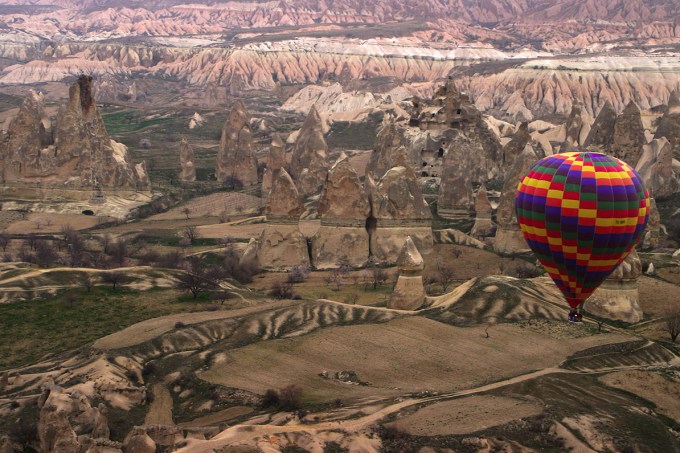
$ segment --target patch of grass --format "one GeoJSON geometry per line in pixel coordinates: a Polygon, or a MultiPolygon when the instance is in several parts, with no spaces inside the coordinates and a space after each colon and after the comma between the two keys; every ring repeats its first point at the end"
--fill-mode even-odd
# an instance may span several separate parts
{"type": "Polygon", "coordinates": [[[76,292],[77,300],[71,304],[63,294],[45,298],[0,305],[0,323],[3,327],[0,331],[0,369],[6,369],[34,362],[47,354],[64,352],[87,344],[103,336],[113,333],[138,322],[172,313],[187,312],[204,308],[206,301],[182,300],[177,298],[178,292],[173,290],[153,290],[145,292],[132,291],[121,289],[114,291],[109,287],[96,287],[89,294],[84,290],[76,292]]]}
{"type": "Polygon", "coordinates": [[[134,132],[150,126],[169,123],[175,121],[175,118],[171,116],[166,117],[148,118],[142,116],[141,112],[137,112],[129,110],[124,110],[117,112],[103,115],[103,119],[108,132],[112,135],[134,132]]]}

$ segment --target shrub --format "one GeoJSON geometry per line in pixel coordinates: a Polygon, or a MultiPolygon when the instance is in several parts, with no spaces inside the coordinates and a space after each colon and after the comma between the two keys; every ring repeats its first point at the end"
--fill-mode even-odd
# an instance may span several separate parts
{"type": "Polygon", "coordinates": [[[177,322],[176,322],[174,327],[177,329],[184,328],[186,326],[184,322],[179,321],[177,322]]]}
{"type": "Polygon", "coordinates": [[[300,409],[301,405],[303,392],[302,388],[293,384],[283,388],[279,391],[280,401],[280,405],[281,409],[288,411],[296,411],[300,409]]]}
{"type": "Polygon", "coordinates": [[[147,377],[155,374],[157,370],[157,365],[153,362],[147,362],[142,369],[142,376],[147,377]]]}
{"type": "Polygon", "coordinates": [[[285,299],[291,299],[293,295],[292,288],[293,290],[293,284],[286,282],[274,282],[271,287],[269,294],[270,296],[280,300],[285,299]]]}
{"type": "Polygon", "coordinates": [[[268,389],[265,393],[262,399],[262,407],[266,408],[278,406],[280,401],[280,397],[278,391],[274,389],[268,389]]]}
{"type": "Polygon", "coordinates": [[[301,263],[293,266],[292,267],[288,276],[287,281],[290,283],[301,283],[307,280],[310,270],[309,265],[301,263]]]}

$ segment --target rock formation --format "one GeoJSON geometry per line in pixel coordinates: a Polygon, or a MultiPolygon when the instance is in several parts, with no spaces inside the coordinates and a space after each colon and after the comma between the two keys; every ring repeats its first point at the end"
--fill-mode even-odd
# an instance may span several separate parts
{"type": "Polygon", "coordinates": [[[529,251],[528,246],[522,235],[517,222],[515,207],[515,196],[517,188],[520,182],[534,163],[537,161],[537,157],[531,146],[527,145],[524,150],[518,157],[511,169],[506,176],[502,191],[500,200],[496,214],[496,219],[498,224],[494,244],[494,249],[497,253],[504,254],[508,254],[521,253],[529,251]]]}
{"type": "Polygon", "coordinates": [[[608,100],[601,109],[592,126],[584,145],[586,147],[592,146],[607,149],[612,145],[614,138],[614,130],[617,117],[616,111],[610,102],[608,100]]]}
{"type": "Polygon", "coordinates": [[[232,183],[237,180],[245,186],[250,186],[258,183],[257,170],[257,162],[253,153],[252,136],[250,126],[250,116],[242,101],[238,100],[232,108],[222,128],[220,145],[216,161],[216,168],[215,173],[217,180],[223,183],[232,183]]]}
{"type": "Polygon", "coordinates": [[[437,212],[439,216],[451,219],[465,219],[469,218],[473,196],[472,187],[472,175],[474,171],[474,163],[471,155],[464,148],[452,147],[445,153],[437,204],[437,212]]]}
{"type": "Polygon", "coordinates": [[[426,295],[423,283],[422,272],[424,268],[424,262],[422,257],[411,237],[407,235],[397,260],[397,266],[399,269],[399,274],[397,282],[388,303],[388,308],[404,310],[416,310],[422,306],[426,295]]]}
{"type": "Polygon", "coordinates": [[[583,146],[590,132],[593,121],[592,117],[585,111],[580,103],[574,103],[567,121],[565,125],[565,141],[575,147],[583,146]]]}
{"type": "Polygon", "coordinates": [[[368,198],[354,169],[346,157],[338,160],[329,171],[321,196],[319,207],[319,212],[321,219],[321,225],[312,241],[312,263],[316,269],[320,269],[337,267],[337,263],[343,258],[354,267],[360,267],[365,265],[369,257],[369,237],[366,228],[366,221],[370,214],[370,208],[368,198]]]}
{"type": "Polygon", "coordinates": [[[680,94],[678,91],[674,91],[670,96],[666,110],[659,122],[655,133],[654,138],[660,138],[665,137],[670,141],[672,153],[674,159],[680,160],[680,94]]]}
{"type": "Polygon", "coordinates": [[[194,162],[195,158],[193,149],[185,138],[183,138],[180,143],[180,159],[181,171],[179,175],[179,179],[184,182],[194,182],[196,179],[196,170],[194,162]]]}
{"type": "Polygon", "coordinates": [[[301,128],[293,147],[290,167],[292,176],[296,181],[303,196],[318,195],[326,178],[328,170],[328,159],[327,154],[328,148],[323,133],[321,117],[315,107],[312,107],[301,128]]]}
{"type": "Polygon", "coordinates": [[[307,242],[299,229],[299,218],[304,209],[297,189],[292,179],[285,169],[281,169],[271,189],[265,210],[268,222],[257,242],[257,261],[263,269],[276,270],[286,270],[297,264],[310,264],[307,242]]]}
{"type": "Polygon", "coordinates": [[[479,188],[475,197],[475,222],[471,231],[470,235],[475,238],[479,238],[488,237],[494,234],[496,227],[492,220],[492,208],[488,198],[487,192],[485,186],[483,185],[479,187],[479,188]]]}
{"type": "Polygon", "coordinates": [[[418,249],[423,253],[428,253],[432,248],[433,243],[431,223],[432,217],[431,211],[420,190],[416,176],[411,168],[401,167],[396,167],[389,170],[376,185],[369,176],[366,180],[366,189],[369,195],[371,214],[367,222],[367,226],[369,233],[371,255],[376,261],[384,263],[394,263],[398,257],[402,246],[407,236],[411,236],[418,249]]]}
{"type": "Polygon", "coordinates": [[[5,142],[2,147],[3,171],[3,181],[9,181],[20,180],[26,178],[39,177],[51,171],[54,163],[47,150],[41,151],[50,144],[52,140],[51,133],[46,132],[45,123],[49,124],[44,109],[44,95],[32,90],[24,100],[17,115],[12,119],[9,125],[5,142]]]}
{"type": "Polygon", "coordinates": [[[277,132],[272,137],[269,154],[266,161],[266,167],[263,175],[262,186],[262,193],[266,195],[270,191],[274,181],[277,177],[280,169],[286,167],[286,158],[285,145],[281,137],[277,132]]]}
{"type": "Polygon", "coordinates": [[[659,211],[656,204],[655,198],[651,197],[650,200],[650,209],[648,222],[644,234],[641,246],[642,249],[653,249],[658,247],[661,235],[661,219],[659,211]]]}
{"type": "Polygon", "coordinates": [[[642,154],[635,168],[646,187],[650,191],[650,196],[661,200],[669,197],[674,193],[680,191],[680,179],[673,167],[672,147],[669,141],[664,137],[653,140],[642,147],[642,154]]]}
{"type": "Polygon", "coordinates": [[[408,152],[404,146],[402,138],[403,132],[399,129],[395,119],[392,115],[386,114],[380,127],[378,130],[373,150],[366,168],[366,174],[371,176],[374,180],[378,180],[390,169],[397,166],[405,166],[410,165],[409,162],[408,152]]]}
{"type": "Polygon", "coordinates": [[[642,122],[640,109],[635,102],[631,101],[617,118],[615,122],[610,153],[635,168],[642,153],[642,147],[647,141],[645,137],[645,130],[642,122]]]}
{"type": "Polygon", "coordinates": [[[531,135],[528,127],[528,123],[522,122],[516,132],[508,143],[503,146],[502,155],[502,163],[504,168],[510,168],[515,161],[516,158],[521,154],[524,149],[531,141],[531,135]]]}
{"type": "Polygon", "coordinates": [[[70,86],[68,105],[59,109],[54,130],[49,133],[45,127],[46,120],[42,104],[42,97],[34,92],[30,94],[22,106],[19,113],[9,126],[6,138],[0,149],[2,157],[4,181],[34,181],[60,183],[75,187],[86,187],[148,189],[148,180],[140,178],[129,158],[127,147],[110,139],[92,94],[92,77],[82,76],[70,86]]]}
{"type": "Polygon", "coordinates": [[[631,252],[585,303],[584,307],[586,311],[599,317],[633,323],[640,322],[644,316],[639,306],[638,279],[642,272],[641,262],[635,249],[631,252]]]}
{"type": "Polygon", "coordinates": [[[67,393],[60,387],[52,384],[45,388],[39,402],[40,410],[40,416],[38,426],[38,435],[42,451],[49,453],[55,452],[64,453],[70,452],[75,453],[85,450],[97,440],[107,441],[110,434],[108,426],[108,412],[105,405],[101,404],[96,408],[92,407],[87,397],[78,391],[67,393]]]}

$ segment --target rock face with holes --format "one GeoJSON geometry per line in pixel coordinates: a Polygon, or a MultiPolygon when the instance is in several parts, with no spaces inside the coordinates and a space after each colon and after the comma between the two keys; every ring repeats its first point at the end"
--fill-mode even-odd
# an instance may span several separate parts
{"type": "Polygon", "coordinates": [[[312,263],[316,269],[335,268],[340,260],[347,262],[354,267],[362,267],[367,263],[369,256],[369,237],[366,227],[366,220],[370,214],[370,206],[367,196],[356,172],[346,157],[342,157],[333,165],[328,174],[321,196],[319,207],[319,213],[321,220],[321,226],[312,240],[312,263]]]}
{"type": "Polygon", "coordinates": [[[220,144],[216,162],[215,174],[218,181],[231,185],[240,183],[244,186],[251,186],[257,184],[258,180],[257,173],[257,162],[253,153],[252,133],[250,126],[250,116],[243,102],[239,99],[232,108],[222,128],[220,144]]]}
{"type": "Polygon", "coordinates": [[[141,175],[130,160],[127,147],[110,139],[93,96],[91,77],[83,75],[69,87],[69,103],[58,111],[54,128],[44,113],[42,96],[33,91],[24,101],[17,116],[12,120],[0,148],[2,158],[3,180],[8,181],[20,181],[62,184],[69,187],[121,188],[135,190],[149,190],[149,181],[145,174],[141,175]]]}
{"type": "Polygon", "coordinates": [[[501,196],[496,215],[498,225],[494,242],[494,249],[497,253],[504,254],[512,254],[528,252],[529,248],[519,228],[515,208],[515,196],[517,188],[520,182],[534,163],[537,161],[537,157],[532,147],[528,144],[524,150],[518,157],[511,169],[506,176],[502,191],[501,196]]]}
{"type": "Polygon", "coordinates": [[[265,209],[268,223],[256,243],[257,249],[257,261],[262,269],[273,270],[287,270],[298,264],[310,265],[307,241],[299,229],[299,219],[304,209],[297,189],[291,177],[285,170],[281,169],[271,189],[265,209]]]}
{"type": "Polygon", "coordinates": [[[429,253],[433,245],[433,240],[431,224],[432,216],[430,208],[422,194],[415,174],[411,168],[398,166],[391,169],[375,184],[371,178],[367,177],[365,186],[370,200],[371,214],[367,222],[367,227],[369,232],[371,256],[379,263],[395,263],[398,257],[406,237],[410,236],[421,253],[429,253]]]}
{"type": "Polygon", "coordinates": [[[470,235],[475,238],[482,238],[491,236],[495,233],[496,227],[492,220],[492,207],[489,200],[485,186],[483,184],[478,190],[475,199],[475,222],[471,231],[470,235]]]}
{"type": "Polygon", "coordinates": [[[585,303],[584,307],[587,312],[599,317],[614,320],[623,321],[629,323],[635,323],[643,320],[643,313],[639,305],[638,279],[642,272],[642,265],[637,253],[634,248],[625,259],[602,284],[585,303]]]}
{"type": "Polygon", "coordinates": [[[194,182],[196,179],[196,170],[194,162],[195,158],[193,149],[185,138],[183,138],[180,143],[180,159],[181,171],[179,175],[179,179],[184,182],[194,182]]]}
{"type": "Polygon", "coordinates": [[[388,308],[404,310],[416,310],[421,307],[424,302],[426,294],[424,289],[422,273],[424,268],[424,261],[413,240],[408,235],[401,249],[397,262],[397,266],[399,269],[399,274],[397,282],[388,303],[388,308]]]}
{"type": "Polygon", "coordinates": [[[302,195],[306,197],[319,194],[328,173],[328,148],[324,137],[322,120],[316,108],[313,106],[304,122],[295,142],[293,148],[290,167],[292,176],[295,180],[302,195]]]}
{"type": "Polygon", "coordinates": [[[650,200],[650,208],[648,221],[641,245],[643,250],[648,250],[658,248],[661,236],[661,219],[659,211],[657,207],[655,198],[651,197],[650,200]]]}
{"type": "Polygon", "coordinates": [[[268,194],[272,187],[274,181],[277,177],[280,169],[285,168],[286,164],[286,157],[285,144],[281,137],[278,133],[273,133],[269,154],[267,155],[266,166],[263,176],[262,185],[262,194],[268,194]]]}

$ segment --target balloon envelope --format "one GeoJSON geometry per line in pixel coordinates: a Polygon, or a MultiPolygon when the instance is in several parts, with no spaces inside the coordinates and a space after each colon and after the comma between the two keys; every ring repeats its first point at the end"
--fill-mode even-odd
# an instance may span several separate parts
{"type": "Polygon", "coordinates": [[[528,244],[566,298],[571,307],[575,308],[588,298],[607,277],[625,258],[641,237],[648,220],[650,203],[648,193],[638,175],[629,165],[615,158],[603,154],[583,152],[571,152],[549,156],[537,162],[519,184],[516,196],[516,207],[518,222],[528,244]]]}

